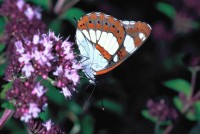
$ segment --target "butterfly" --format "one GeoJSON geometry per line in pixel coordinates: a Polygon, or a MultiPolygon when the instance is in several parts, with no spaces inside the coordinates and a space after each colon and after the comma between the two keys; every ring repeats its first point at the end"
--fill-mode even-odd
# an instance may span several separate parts
{"type": "Polygon", "coordinates": [[[127,21],[119,20],[110,15],[107,15],[101,12],[92,12],[83,16],[77,23],[76,37],[76,41],[79,50],[82,57],[81,60],[83,70],[87,77],[90,78],[90,82],[94,82],[96,75],[100,75],[108,72],[114,69],[124,61],[130,56],[144,43],[151,33],[151,29],[150,25],[144,22],[136,21],[127,21]]]}

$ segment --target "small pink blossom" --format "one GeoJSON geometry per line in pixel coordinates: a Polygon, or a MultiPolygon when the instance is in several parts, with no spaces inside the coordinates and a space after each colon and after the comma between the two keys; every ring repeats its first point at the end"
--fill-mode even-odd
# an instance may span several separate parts
{"type": "Polygon", "coordinates": [[[22,67],[22,72],[24,72],[26,77],[30,77],[32,72],[34,72],[34,69],[32,65],[30,64],[25,64],[23,68],[22,67]]]}
{"type": "Polygon", "coordinates": [[[43,96],[46,91],[47,90],[43,88],[45,87],[43,86],[39,83],[37,83],[32,92],[32,94],[35,94],[39,97],[43,96]]]}
{"type": "Polygon", "coordinates": [[[74,59],[75,57],[73,53],[68,53],[65,57],[65,59],[70,60],[74,59]]]}
{"type": "Polygon", "coordinates": [[[28,53],[24,54],[21,54],[21,57],[19,58],[19,62],[22,63],[28,64],[31,59],[31,55],[28,53]]]}
{"type": "Polygon", "coordinates": [[[42,18],[42,14],[41,16],[40,10],[36,9],[34,10],[35,14],[35,15],[37,19],[41,19],[42,18]]]}
{"type": "Polygon", "coordinates": [[[39,35],[34,35],[33,38],[33,42],[32,40],[33,44],[38,44],[39,42],[39,35]]]}
{"type": "Polygon", "coordinates": [[[32,118],[30,114],[28,113],[26,113],[22,116],[21,116],[20,120],[26,122],[26,123],[32,118]]]}
{"type": "Polygon", "coordinates": [[[71,96],[71,92],[69,91],[67,87],[63,87],[65,88],[62,88],[61,94],[62,92],[65,97],[70,97],[71,96]]]}
{"type": "Polygon", "coordinates": [[[37,105],[38,104],[32,103],[30,103],[29,110],[29,115],[30,113],[33,118],[37,118],[39,114],[41,111],[40,107],[39,109],[37,105]]]}
{"type": "Polygon", "coordinates": [[[53,75],[58,76],[62,74],[63,73],[63,69],[61,65],[58,67],[57,67],[55,72],[53,72],[53,75]]]}
{"type": "Polygon", "coordinates": [[[73,63],[72,67],[73,69],[77,69],[77,70],[81,69],[81,64],[73,63]]]}
{"type": "Polygon", "coordinates": [[[49,131],[54,124],[53,124],[51,120],[47,120],[46,122],[42,124],[42,125],[46,127],[47,131],[49,131]]]}
{"type": "Polygon", "coordinates": [[[71,71],[66,70],[65,75],[68,79],[73,81],[73,82],[75,86],[79,80],[79,75],[78,75],[76,70],[69,70],[71,71]]]}
{"type": "Polygon", "coordinates": [[[59,41],[61,39],[59,37],[55,36],[55,33],[51,31],[49,31],[48,36],[51,38],[56,39],[54,40],[59,41]]]}
{"type": "Polygon", "coordinates": [[[20,53],[20,54],[24,53],[24,48],[21,41],[16,41],[15,43],[16,51],[20,53]]]}
{"type": "Polygon", "coordinates": [[[32,20],[34,16],[34,12],[32,8],[31,7],[27,7],[27,8],[24,13],[29,20],[32,20]]]}
{"type": "Polygon", "coordinates": [[[25,4],[24,0],[18,0],[16,4],[19,10],[22,11],[22,9],[25,4]]]}

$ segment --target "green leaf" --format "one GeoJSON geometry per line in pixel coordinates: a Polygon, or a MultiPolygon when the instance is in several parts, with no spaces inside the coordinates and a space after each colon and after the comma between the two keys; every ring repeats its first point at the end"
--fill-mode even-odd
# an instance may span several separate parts
{"type": "Polygon", "coordinates": [[[188,111],[186,114],[186,118],[191,121],[196,121],[196,116],[194,112],[188,111]]]}
{"type": "Polygon", "coordinates": [[[59,105],[63,105],[65,102],[66,101],[63,94],[61,93],[60,92],[60,91],[53,86],[48,80],[44,80],[42,83],[44,86],[48,88],[48,90],[46,94],[49,100],[50,100],[56,104],[59,105]]]}
{"type": "Polygon", "coordinates": [[[200,121],[200,101],[198,101],[194,103],[195,112],[197,120],[200,121]]]}
{"type": "Polygon", "coordinates": [[[49,111],[47,107],[45,111],[40,113],[39,116],[43,121],[43,122],[47,121],[50,117],[49,116],[49,111]]]}
{"type": "Polygon", "coordinates": [[[5,45],[4,44],[0,44],[0,53],[5,49],[5,45]]]}
{"type": "Polygon", "coordinates": [[[2,104],[1,107],[6,109],[15,110],[14,104],[10,102],[6,102],[2,104]]]}
{"type": "Polygon", "coordinates": [[[50,10],[52,2],[52,0],[26,0],[33,3],[36,5],[40,6],[46,10],[50,10]]]}
{"type": "Polygon", "coordinates": [[[3,76],[5,72],[6,66],[7,68],[7,63],[4,63],[0,65],[0,76],[3,76]]]}
{"type": "Polygon", "coordinates": [[[8,90],[12,88],[12,82],[10,82],[4,85],[2,85],[3,90],[2,90],[0,94],[0,98],[5,99],[6,93],[8,90]]]}
{"type": "Polygon", "coordinates": [[[84,11],[78,8],[70,8],[70,9],[66,11],[58,17],[60,18],[68,21],[73,25],[76,26],[76,23],[74,19],[75,17],[77,21],[78,20],[86,13],[84,11]]]}
{"type": "Polygon", "coordinates": [[[58,19],[54,19],[56,20],[51,21],[49,25],[49,30],[50,28],[53,32],[54,30],[54,32],[57,36],[60,32],[62,28],[62,21],[58,19]]]}
{"type": "Polygon", "coordinates": [[[83,109],[80,107],[81,106],[76,103],[72,101],[68,101],[67,106],[71,112],[77,115],[81,115],[79,114],[83,113],[83,109]]]}
{"type": "MultiPolygon", "coordinates": [[[[150,114],[148,110],[142,110],[141,115],[142,113],[143,117],[149,120],[154,123],[157,123],[158,122],[158,118],[154,117],[151,115],[150,114]]],[[[172,123],[171,122],[170,120],[165,120],[167,121],[162,121],[158,124],[161,126],[166,126],[172,123]]]]}
{"type": "Polygon", "coordinates": [[[174,104],[179,111],[181,112],[183,108],[183,103],[180,99],[179,97],[174,97],[173,100],[174,104]]]}
{"type": "Polygon", "coordinates": [[[200,27],[200,23],[195,21],[193,21],[192,24],[192,28],[197,29],[199,29],[200,27]]]}
{"type": "Polygon", "coordinates": [[[2,34],[4,30],[5,25],[6,23],[4,17],[0,17],[0,34],[2,34]]]}
{"type": "Polygon", "coordinates": [[[82,122],[82,133],[85,134],[93,134],[94,129],[94,125],[92,124],[94,124],[94,120],[93,119],[90,115],[87,115],[83,117],[82,122]]]}
{"type": "Polygon", "coordinates": [[[11,118],[6,122],[6,123],[4,127],[8,130],[9,130],[11,134],[27,134],[25,131],[24,127],[23,129],[19,122],[11,118]]]}
{"type": "Polygon", "coordinates": [[[172,19],[175,18],[176,12],[176,10],[174,9],[175,8],[170,5],[166,3],[160,2],[156,4],[156,6],[157,10],[158,10],[167,16],[172,19]]]}
{"type": "Polygon", "coordinates": [[[98,107],[102,109],[102,108],[106,110],[108,110],[120,115],[123,113],[123,107],[119,104],[113,101],[106,99],[104,99],[103,102],[103,107],[102,105],[102,101],[99,101],[96,103],[97,107],[98,107]]]}
{"type": "Polygon", "coordinates": [[[145,118],[155,123],[159,120],[151,115],[150,114],[148,110],[142,110],[142,112],[141,112],[144,118],[145,118]]]}
{"type": "Polygon", "coordinates": [[[165,86],[174,90],[178,92],[182,92],[183,93],[187,96],[189,96],[191,93],[190,87],[191,89],[191,87],[189,82],[183,79],[173,79],[175,80],[171,80],[164,82],[164,84],[165,86]]]}

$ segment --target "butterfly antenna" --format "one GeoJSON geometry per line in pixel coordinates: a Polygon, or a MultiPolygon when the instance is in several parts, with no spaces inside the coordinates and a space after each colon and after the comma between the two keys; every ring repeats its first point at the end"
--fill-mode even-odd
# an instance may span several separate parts
{"type": "Polygon", "coordinates": [[[103,112],[105,109],[104,105],[104,101],[102,99],[102,108],[103,112]]]}
{"type": "Polygon", "coordinates": [[[73,18],[76,24],[78,23],[77,19],[74,17],[73,18]]]}
{"type": "Polygon", "coordinates": [[[86,110],[89,105],[90,100],[94,92],[95,88],[95,85],[94,88],[93,88],[91,93],[90,94],[90,95],[85,103],[83,107],[84,110],[86,110]]]}

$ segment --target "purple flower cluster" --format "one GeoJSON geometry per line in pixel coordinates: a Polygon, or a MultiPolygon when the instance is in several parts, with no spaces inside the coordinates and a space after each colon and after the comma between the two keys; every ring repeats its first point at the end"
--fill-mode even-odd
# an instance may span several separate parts
{"type": "Polygon", "coordinates": [[[36,8],[28,4],[23,0],[5,0],[1,6],[0,11],[0,15],[5,16],[7,21],[6,23],[4,33],[1,41],[6,45],[8,64],[7,68],[5,72],[5,79],[13,83],[12,88],[7,91],[6,95],[6,99],[14,103],[15,109],[14,117],[19,119],[27,123],[30,130],[42,134],[48,134],[63,133],[57,126],[53,124],[50,120],[44,123],[37,121],[40,113],[46,109],[47,105],[47,98],[45,94],[48,90],[38,81],[38,77],[49,80],[56,86],[62,90],[61,93],[66,97],[70,97],[75,89],[79,81],[80,77],[78,73],[81,68],[80,64],[77,60],[72,48],[73,44],[67,39],[63,41],[60,37],[55,36],[54,32],[49,31],[46,35],[41,33],[45,33],[45,24],[41,20],[41,14],[39,8],[36,8]],[[34,128],[37,126],[37,129],[34,128]]]}
{"type": "Polygon", "coordinates": [[[7,91],[6,98],[9,100],[14,101],[15,108],[15,112],[14,117],[17,118],[21,118],[19,119],[27,123],[30,119],[34,118],[37,118],[40,112],[42,112],[42,110],[44,110],[47,105],[47,99],[44,95],[47,90],[38,82],[27,81],[23,82],[19,79],[15,79],[13,85],[11,89],[7,91]]]}
{"type": "Polygon", "coordinates": [[[41,123],[41,121],[30,120],[28,124],[27,123],[28,131],[33,132],[39,134],[64,134],[64,132],[62,132],[60,128],[53,123],[52,122],[51,120],[46,121],[45,123],[41,123]]]}
{"type": "Polygon", "coordinates": [[[200,16],[200,1],[198,0],[183,0],[187,8],[191,9],[200,16]]]}
{"type": "Polygon", "coordinates": [[[161,99],[160,101],[156,102],[152,100],[148,100],[147,105],[148,110],[151,115],[156,118],[160,121],[165,121],[171,119],[176,119],[178,115],[177,114],[176,110],[172,108],[171,108],[166,104],[165,100],[161,99]]]}
{"type": "Polygon", "coordinates": [[[23,40],[19,40],[15,42],[15,55],[14,60],[12,60],[10,65],[8,67],[6,76],[7,80],[12,80],[13,76],[14,75],[20,77],[30,78],[34,78],[38,76],[42,76],[43,80],[44,79],[50,78],[54,80],[54,83],[57,87],[62,88],[62,92],[66,98],[71,96],[71,92],[75,90],[75,86],[79,83],[79,78],[78,71],[81,67],[77,60],[76,61],[76,57],[73,52],[72,47],[73,44],[68,41],[67,40],[63,41],[52,32],[47,33],[49,34],[45,34],[39,35],[40,34],[33,35],[32,40],[25,39],[23,40]]]}
{"type": "Polygon", "coordinates": [[[45,30],[45,25],[41,20],[41,14],[38,8],[36,8],[28,4],[23,0],[4,0],[4,1],[0,9],[0,15],[7,17],[8,22],[6,24],[5,29],[4,38],[3,42],[7,45],[7,53],[10,58],[13,53],[14,43],[16,40],[16,39],[20,40],[24,37],[28,38],[29,40],[35,34],[39,31],[43,33],[45,30]]]}

